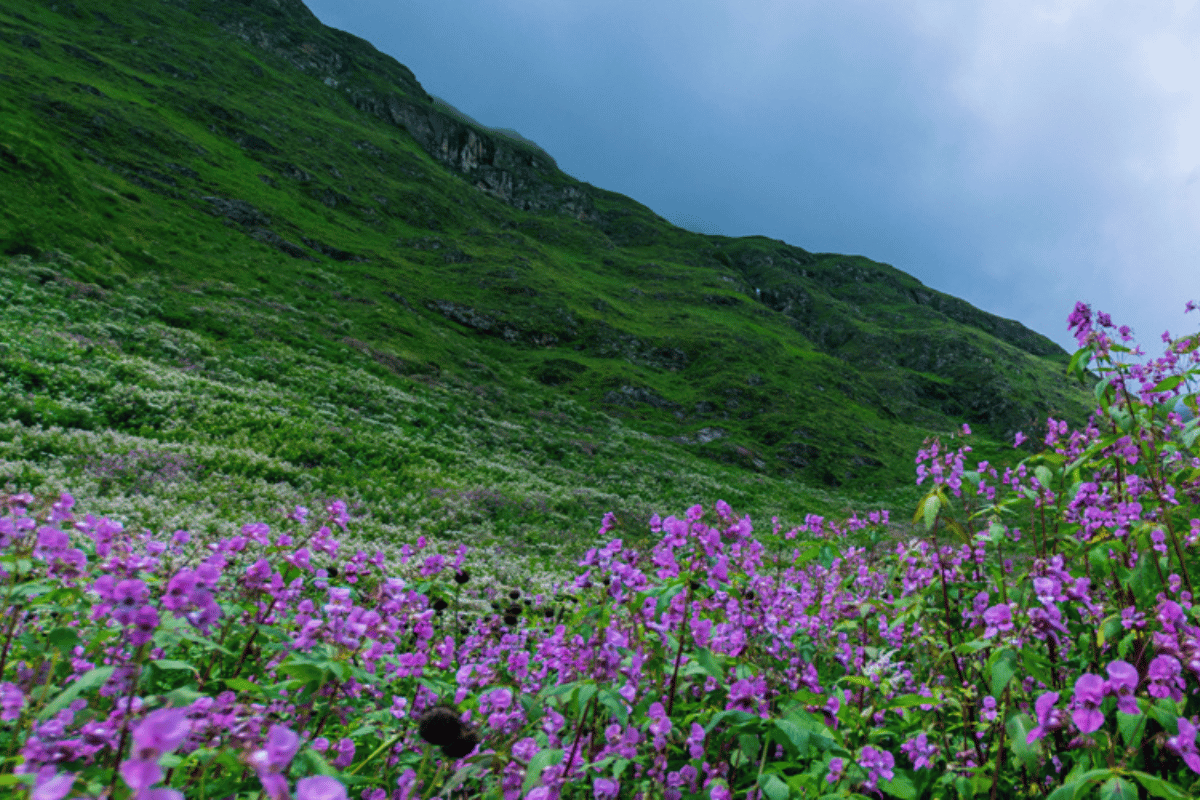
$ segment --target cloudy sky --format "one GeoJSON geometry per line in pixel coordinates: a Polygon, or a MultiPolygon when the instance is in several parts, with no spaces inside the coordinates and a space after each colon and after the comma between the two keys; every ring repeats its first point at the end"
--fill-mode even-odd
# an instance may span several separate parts
{"type": "Polygon", "coordinates": [[[1079,299],[1131,326],[1153,354],[1165,329],[1177,335],[1200,328],[1200,314],[1183,315],[1185,300],[1200,299],[1200,2],[1157,0],[905,0],[436,0],[305,0],[321,21],[363,37],[413,70],[423,87],[488,126],[512,128],[543,147],[567,174],[629,196],[691,230],[735,236],[762,234],[814,251],[860,254],[910,273],[926,284],[1034,328],[1073,350],[1065,318],[1079,299]]]}

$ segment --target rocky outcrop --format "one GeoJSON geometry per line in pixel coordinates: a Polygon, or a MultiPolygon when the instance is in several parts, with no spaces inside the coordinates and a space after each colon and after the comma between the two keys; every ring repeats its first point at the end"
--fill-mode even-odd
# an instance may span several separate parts
{"type": "Polygon", "coordinates": [[[408,69],[355,36],[323,26],[299,0],[250,0],[236,4],[214,4],[208,16],[226,31],[290,64],[293,68],[317,78],[328,87],[343,93],[356,108],[406,130],[427,153],[456,172],[478,189],[510,205],[526,211],[563,214],[590,221],[596,219],[595,207],[584,185],[562,174],[545,151],[515,135],[474,125],[437,104],[408,69]]]}

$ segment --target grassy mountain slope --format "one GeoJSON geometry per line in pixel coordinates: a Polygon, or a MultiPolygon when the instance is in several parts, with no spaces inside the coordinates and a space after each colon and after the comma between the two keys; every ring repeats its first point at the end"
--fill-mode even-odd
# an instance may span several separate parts
{"type": "MultiPolygon", "coordinates": [[[[317,492],[340,481],[380,503],[466,491],[510,484],[513,504],[581,485],[646,503],[685,501],[687,492],[726,487],[762,508],[829,510],[843,501],[804,487],[819,484],[855,494],[909,483],[913,450],[924,437],[968,421],[981,433],[976,449],[999,456],[1016,428],[1033,429],[1047,413],[1078,420],[1086,401],[1061,375],[1068,356],[1045,337],[924,286],[899,270],[859,257],[812,253],[765,237],[712,237],[676,228],[633,200],[570,178],[540,148],[516,134],[485,128],[425,93],[409,70],[355,37],[325,27],[296,0],[73,2],[21,0],[0,7],[0,251],[16,260],[4,268],[7,341],[0,364],[10,444],[42,425],[118,433],[152,442],[258,451],[279,463],[261,477],[317,492]],[[504,468],[458,461],[433,445],[447,435],[475,459],[488,452],[504,468]],[[154,414],[122,395],[152,388],[166,406],[154,414]],[[548,470],[542,490],[521,484],[521,471],[548,470]],[[53,379],[58,363],[101,376],[53,379]],[[463,425],[489,432],[460,436],[445,433],[463,425]]],[[[579,520],[563,498],[519,524],[579,520]]],[[[13,465],[37,457],[33,445],[12,451],[13,465]]],[[[205,474],[253,474],[217,464],[205,474]]]]}

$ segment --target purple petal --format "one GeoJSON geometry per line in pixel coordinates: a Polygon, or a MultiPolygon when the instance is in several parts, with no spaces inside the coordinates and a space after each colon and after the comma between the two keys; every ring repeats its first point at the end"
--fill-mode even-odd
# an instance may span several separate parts
{"type": "Polygon", "coordinates": [[[1103,713],[1096,708],[1092,707],[1078,708],[1072,713],[1072,718],[1081,733],[1087,734],[1096,731],[1103,725],[1104,719],[1103,713]]]}
{"type": "Polygon", "coordinates": [[[312,776],[300,780],[297,784],[296,800],[347,800],[347,794],[345,788],[337,779],[327,776],[312,776]]]}

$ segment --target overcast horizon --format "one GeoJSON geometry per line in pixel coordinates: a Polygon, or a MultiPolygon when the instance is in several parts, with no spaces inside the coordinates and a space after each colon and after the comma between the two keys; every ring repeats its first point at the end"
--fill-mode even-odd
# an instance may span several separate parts
{"type": "Polygon", "coordinates": [[[856,254],[889,264],[991,313],[1018,320],[1073,351],[1065,319],[1078,299],[1132,327],[1148,353],[1157,354],[1164,329],[1177,336],[1200,328],[1200,315],[1183,315],[1185,301],[1200,298],[1200,2],[1035,2],[1028,0],[975,4],[927,1],[896,5],[850,0],[835,4],[781,0],[573,0],[448,0],[420,5],[384,0],[308,0],[307,6],[326,24],[360,36],[410,68],[425,89],[487,126],[513,129],[545,149],[565,172],[582,181],[627,195],[684,228],[729,236],[766,235],[815,252],[856,254]]]}

